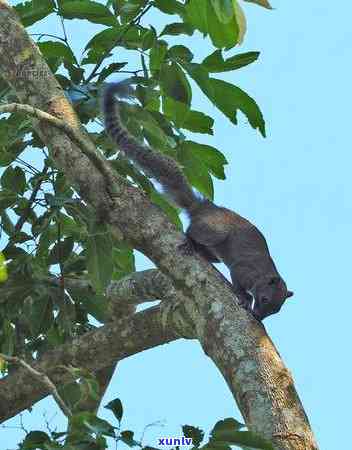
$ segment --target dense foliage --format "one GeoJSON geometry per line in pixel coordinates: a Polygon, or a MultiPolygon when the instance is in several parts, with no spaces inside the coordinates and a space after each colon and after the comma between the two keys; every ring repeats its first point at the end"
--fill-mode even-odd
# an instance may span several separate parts
{"type": "MultiPolygon", "coordinates": [[[[41,431],[33,431],[28,433],[19,447],[20,450],[32,450],[36,449],[49,450],[59,449],[64,450],[104,450],[108,447],[109,443],[122,444],[126,447],[134,447],[144,450],[159,450],[144,443],[144,431],[140,440],[135,436],[135,432],[123,428],[123,407],[119,398],[108,403],[105,407],[113,413],[114,418],[111,422],[101,419],[89,412],[81,412],[72,417],[70,421],[70,432],[49,431],[49,433],[41,431]]],[[[191,440],[190,450],[213,450],[217,449],[230,450],[233,446],[246,450],[273,450],[272,445],[264,439],[248,431],[243,431],[244,425],[232,418],[227,418],[216,423],[210,433],[209,438],[205,440],[205,433],[200,428],[188,425],[183,426],[180,435],[191,440]]],[[[166,446],[171,450],[179,450],[179,446],[166,446]]],[[[159,424],[151,424],[146,427],[155,426],[159,424]]],[[[168,442],[164,439],[163,446],[168,442]]]]}

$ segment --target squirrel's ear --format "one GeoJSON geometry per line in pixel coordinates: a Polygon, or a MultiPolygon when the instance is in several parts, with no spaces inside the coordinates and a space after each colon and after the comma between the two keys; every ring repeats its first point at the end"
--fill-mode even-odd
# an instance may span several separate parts
{"type": "Polygon", "coordinates": [[[294,292],[292,291],[287,291],[286,298],[292,297],[294,294],[294,292]]]}

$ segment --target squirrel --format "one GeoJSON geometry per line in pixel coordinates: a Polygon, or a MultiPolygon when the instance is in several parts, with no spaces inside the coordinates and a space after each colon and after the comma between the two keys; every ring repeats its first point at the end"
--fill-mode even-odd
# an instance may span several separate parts
{"type": "Polygon", "coordinates": [[[233,290],[241,305],[253,314],[256,319],[261,321],[266,317],[279,311],[285,300],[294,294],[287,289],[285,281],[280,276],[270,255],[266,240],[260,231],[249,221],[238,214],[226,208],[215,205],[212,201],[202,197],[193,190],[176,161],[170,157],[154,150],[148,146],[140,142],[130,134],[121,121],[118,104],[116,97],[130,97],[133,91],[128,82],[108,83],[103,91],[102,98],[102,111],[104,119],[106,132],[123,153],[146,174],[160,183],[164,191],[176,205],[184,210],[190,219],[190,224],[186,232],[187,240],[196,252],[212,263],[223,262],[229,269],[231,276],[233,290]]]}

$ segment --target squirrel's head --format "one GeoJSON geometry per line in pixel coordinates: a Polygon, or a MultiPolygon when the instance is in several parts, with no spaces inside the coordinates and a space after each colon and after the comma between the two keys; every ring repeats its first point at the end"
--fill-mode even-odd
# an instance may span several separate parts
{"type": "Polygon", "coordinates": [[[258,320],[262,320],[270,315],[278,313],[286,299],[292,296],[294,292],[287,290],[286,282],[279,276],[271,276],[269,277],[265,277],[257,282],[251,290],[251,292],[255,300],[253,310],[253,314],[258,320]]]}

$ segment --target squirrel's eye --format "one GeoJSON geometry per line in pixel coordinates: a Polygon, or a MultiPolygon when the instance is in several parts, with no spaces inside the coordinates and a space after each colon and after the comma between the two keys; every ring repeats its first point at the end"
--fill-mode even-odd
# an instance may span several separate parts
{"type": "Polygon", "coordinates": [[[276,284],[278,282],[278,278],[274,278],[276,277],[272,278],[269,280],[269,281],[268,285],[270,286],[276,284]]]}

